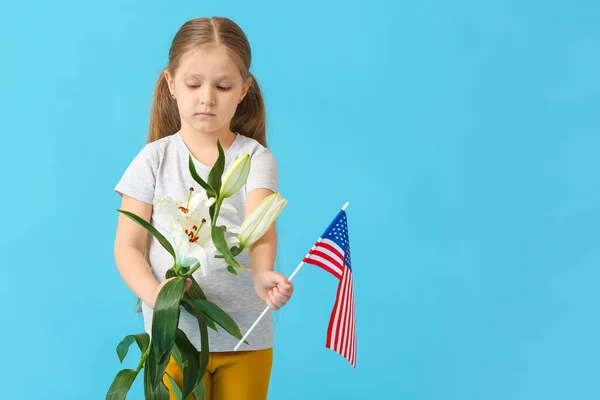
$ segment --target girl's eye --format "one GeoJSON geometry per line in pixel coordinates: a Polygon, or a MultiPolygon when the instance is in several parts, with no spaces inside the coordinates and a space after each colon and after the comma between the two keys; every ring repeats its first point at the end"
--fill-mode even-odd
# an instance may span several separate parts
{"type": "MultiPolygon", "coordinates": [[[[231,89],[231,87],[229,87],[217,86],[218,89],[222,91],[227,91],[231,89]]],[[[191,89],[196,89],[200,87],[202,85],[194,85],[188,84],[187,86],[191,89]]]]}

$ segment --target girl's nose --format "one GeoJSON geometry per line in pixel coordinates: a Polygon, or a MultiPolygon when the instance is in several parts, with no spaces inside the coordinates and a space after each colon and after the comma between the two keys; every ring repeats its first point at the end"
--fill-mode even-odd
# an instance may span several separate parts
{"type": "Polygon", "coordinates": [[[201,104],[206,105],[210,105],[214,104],[215,100],[213,92],[210,88],[201,93],[200,96],[200,100],[201,104]]]}

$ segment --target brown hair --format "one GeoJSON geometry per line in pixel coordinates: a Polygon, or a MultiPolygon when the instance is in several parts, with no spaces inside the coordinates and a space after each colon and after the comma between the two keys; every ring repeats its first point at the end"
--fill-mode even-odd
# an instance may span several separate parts
{"type": "MultiPolygon", "coordinates": [[[[247,37],[238,25],[230,19],[219,17],[192,19],[184,24],[175,35],[169,51],[169,62],[165,69],[174,75],[178,67],[182,55],[191,50],[206,44],[215,44],[224,46],[238,66],[243,80],[252,78],[252,83],[243,101],[239,104],[230,124],[230,129],[243,135],[257,140],[260,144],[266,147],[266,113],[262,94],[258,83],[249,70],[251,62],[251,49],[247,37]]],[[[176,102],[171,96],[163,71],[159,75],[154,93],[149,124],[148,143],[152,142],[173,134],[181,129],[181,122],[176,102]]]]}
{"type": "MultiPolygon", "coordinates": [[[[219,17],[199,18],[190,20],[183,25],[176,34],[172,42],[169,52],[169,62],[165,69],[159,74],[153,96],[147,142],[149,143],[173,134],[181,129],[181,120],[175,99],[171,97],[168,85],[164,75],[164,70],[168,70],[174,76],[183,54],[200,46],[208,44],[216,44],[224,46],[238,66],[243,81],[252,77],[252,82],[244,99],[238,106],[230,124],[231,131],[236,132],[256,140],[262,145],[266,147],[266,113],[262,94],[258,83],[249,70],[251,63],[251,49],[247,37],[238,25],[230,19],[219,17]]],[[[146,244],[145,258],[149,264],[149,250],[150,236],[146,244]]],[[[141,313],[141,301],[136,296],[136,311],[141,313]]]]}

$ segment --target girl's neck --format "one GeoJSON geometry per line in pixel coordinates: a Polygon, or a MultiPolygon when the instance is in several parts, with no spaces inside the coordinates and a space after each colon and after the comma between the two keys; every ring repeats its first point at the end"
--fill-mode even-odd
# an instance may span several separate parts
{"type": "Polygon", "coordinates": [[[216,161],[218,156],[218,151],[216,143],[218,139],[225,153],[235,140],[236,136],[228,127],[223,128],[222,130],[213,132],[199,132],[187,126],[183,125],[180,131],[181,138],[182,138],[192,156],[205,165],[212,167],[216,161]]]}
{"type": "Polygon", "coordinates": [[[236,135],[228,127],[224,127],[222,130],[213,132],[199,132],[185,125],[181,129],[180,134],[191,151],[205,152],[217,149],[216,143],[218,139],[225,152],[229,148],[235,139],[236,135]]]}

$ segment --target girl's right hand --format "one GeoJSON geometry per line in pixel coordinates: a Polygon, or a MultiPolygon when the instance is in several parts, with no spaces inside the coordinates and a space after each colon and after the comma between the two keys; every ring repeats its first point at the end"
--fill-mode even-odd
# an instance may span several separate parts
{"type": "MultiPolygon", "coordinates": [[[[158,295],[166,283],[175,278],[176,277],[172,277],[158,284],[157,286],[152,292],[150,297],[151,297],[150,303],[146,303],[150,308],[154,309],[155,305],[158,295]]],[[[183,299],[183,294],[189,289],[192,283],[191,279],[187,278],[185,283],[184,290],[182,297],[183,299]]]]}

